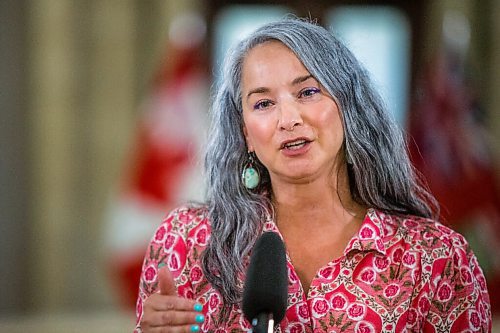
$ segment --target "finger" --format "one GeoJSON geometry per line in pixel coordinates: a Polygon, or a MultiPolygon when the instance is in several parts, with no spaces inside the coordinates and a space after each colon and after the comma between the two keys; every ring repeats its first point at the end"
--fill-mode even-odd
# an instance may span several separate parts
{"type": "Polygon", "coordinates": [[[163,311],[153,313],[148,319],[150,323],[150,327],[178,326],[195,325],[202,324],[205,318],[203,314],[193,312],[175,311],[163,311]]]}
{"type": "Polygon", "coordinates": [[[200,326],[198,325],[185,325],[181,326],[176,326],[165,328],[167,327],[152,327],[148,329],[147,328],[147,333],[189,333],[200,332],[200,326]]]}
{"type": "Polygon", "coordinates": [[[198,312],[202,310],[201,305],[193,300],[187,299],[182,297],[165,295],[156,294],[150,296],[147,303],[148,308],[150,305],[154,311],[168,311],[172,310],[188,312],[198,312]]]}
{"type": "Polygon", "coordinates": [[[158,274],[159,284],[160,290],[160,294],[165,295],[170,295],[177,296],[177,293],[174,280],[171,273],[168,269],[167,267],[163,267],[159,269],[158,274]]]}

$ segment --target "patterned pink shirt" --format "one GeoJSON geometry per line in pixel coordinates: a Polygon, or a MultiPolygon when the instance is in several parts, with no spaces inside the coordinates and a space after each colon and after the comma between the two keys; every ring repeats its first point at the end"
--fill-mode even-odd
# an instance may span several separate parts
{"type": "MultiPolygon", "coordinates": [[[[435,221],[414,217],[404,218],[385,214],[374,209],[369,209],[358,233],[350,240],[342,256],[330,262],[319,270],[312,282],[309,291],[305,294],[292,263],[288,257],[289,282],[288,303],[285,317],[274,332],[491,332],[491,311],[485,278],[475,256],[463,236],[435,221]]],[[[161,262],[167,264],[174,277],[179,295],[195,300],[202,304],[206,319],[200,330],[204,332],[244,332],[250,328],[239,306],[222,307],[221,296],[205,279],[200,263],[200,255],[205,248],[210,236],[210,223],[205,209],[182,207],[172,212],[159,227],[154,235],[146,253],[139,289],[136,333],[141,332],[140,325],[143,304],[147,296],[158,291],[157,276],[158,266],[161,262]]],[[[273,221],[268,219],[263,230],[280,233],[273,221]]]]}

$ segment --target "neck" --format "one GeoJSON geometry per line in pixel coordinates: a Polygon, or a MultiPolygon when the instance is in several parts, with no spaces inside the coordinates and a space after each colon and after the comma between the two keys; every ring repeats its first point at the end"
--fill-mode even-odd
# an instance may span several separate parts
{"type": "MultiPolygon", "coordinates": [[[[339,224],[348,223],[354,219],[362,219],[366,209],[353,201],[349,189],[347,176],[342,177],[338,177],[334,177],[329,183],[323,179],[319,179],[308,183],[300,184],[273,184],[273,199],[276,211],[278,225],[284,226],[280,221],[286,221],[287,227],[301,227],[310,228],[312,222],[318,226],[330,223],[334,221],[339,224]],[[308,224],[303,222],[308,220],[308,224]]],[[[346,176],[346,171],[340,173],[346,176]]]]}

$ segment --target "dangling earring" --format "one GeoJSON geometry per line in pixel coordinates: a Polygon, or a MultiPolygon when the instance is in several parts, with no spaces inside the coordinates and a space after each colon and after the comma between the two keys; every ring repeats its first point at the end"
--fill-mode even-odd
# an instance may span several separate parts
{"type": "Polygon", "coordinates": [[[251,190],[255,188],[259,185],[260,180],[260,176],[256,168],[254,168],[254,160],[252,152],[248,152],[248,161],[245,165],[243,169],[242,176],[242,180],[243,184],[247,189],[251,190]]]}

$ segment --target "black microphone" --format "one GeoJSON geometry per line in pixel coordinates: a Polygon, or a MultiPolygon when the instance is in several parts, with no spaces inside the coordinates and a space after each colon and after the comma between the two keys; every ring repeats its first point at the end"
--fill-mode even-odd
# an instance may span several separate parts
{"type": "Polygon", "coordinates": [[[275,325],[279,324],[286,312],[288,291],[288,275],[285,246],[279,235],[273,232],[265,232],[258,239],[252,251],[250,262],[244,286],[242,308],[244,315],[251,324],[253,333],[265,333],[272,332],[275,325]]]}

